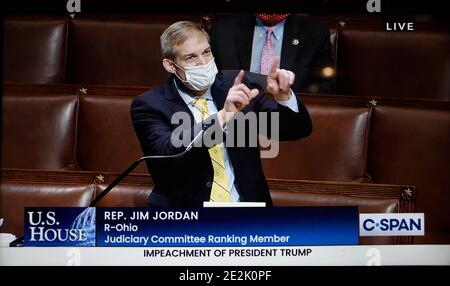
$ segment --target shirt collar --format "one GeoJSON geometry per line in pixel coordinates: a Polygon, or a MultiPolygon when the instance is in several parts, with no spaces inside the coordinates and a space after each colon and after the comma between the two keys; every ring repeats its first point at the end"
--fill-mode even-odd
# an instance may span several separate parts
{"type": "MultiPolygon", "coordinates": [[[[280,22],[272,27],[273,29],[273,33],[275,37],[275,39],[279,40],[281,38],[283,31],[284,24],[286,20],[284,20],[280,22]]],[[[260,19],[256,18],[256,27],[257,31],[262,33],[266,33],[268,27],[265,26],[260,19]]]]}
{"type": "MultiPolygon", "coordinates": [[[[174,78],[174,83],[177,90],[184,102],[189,106],[189,105],[193,105],[194,100],[198,99],[198,98],[200,97],[191,95],[182,90],[178,87],[178,84],[174,78]]],[[[208,100],[212,100],[211,87],[207,89],[207,90],[200,98],[205,98],[208,100]]]]}

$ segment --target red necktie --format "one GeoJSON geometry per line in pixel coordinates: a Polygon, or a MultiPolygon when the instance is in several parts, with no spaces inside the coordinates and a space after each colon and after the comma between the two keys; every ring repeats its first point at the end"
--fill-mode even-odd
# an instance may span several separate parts
{"type": "Polygon", "coordinates": [[[269,26],[266,32],[266,37],[263,48],[262,52],[260,69],[260,73],[266,75],[270,72],[270,68],[273,61],[275,57],[275,49],[272,42],[272,38],[273,28],[269,26]]]}

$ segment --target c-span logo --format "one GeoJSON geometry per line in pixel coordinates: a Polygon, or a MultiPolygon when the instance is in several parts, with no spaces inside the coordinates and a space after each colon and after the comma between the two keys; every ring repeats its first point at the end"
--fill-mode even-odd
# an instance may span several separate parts
{"type": "Polygon", "coordinates": [[[381,213],[375,214],[360,214],[360,225],[359,223],[360,236],[423,236],[424,234],[425,226],[424,213],[381,213]]]}

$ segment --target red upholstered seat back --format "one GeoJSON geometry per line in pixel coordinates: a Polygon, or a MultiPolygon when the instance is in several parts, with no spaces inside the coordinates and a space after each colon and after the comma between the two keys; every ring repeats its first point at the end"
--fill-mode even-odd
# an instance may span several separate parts
{"type": "Polygon", "coordinates": [[[65,81],[66,42],[67,34],[66,20],[62,17],[21,17],[6,17],[3,23],[3,68],[2,73],[4,82],[19,82],[40,84],[55,83],[60,83],[65,81]]]}
{"type": "MultiPolygon", "coordinates": [[[[77,163],[83,170],[96,171],[104,171],[121,172],[127,168],[131,163],[142,156],[142,151],[132,125],[130,113],[130,107],[133,97],[123,96],[93,96],[87,95],[80,97],[80,110],[78,120],[77,153],[77,163]]],[[[145,166],[145,161],[133,172],[147,174],[148,172],[145,166]]]]}
{"type": "Polygon", "coordinates": [[[48,169],[62,169],[74,164],[74,156],[78,99],[76,95],[12,95],[4,94],[2,98],[1,163],[3,168],[48,169]]]}
{"type": "Polygon", "coordinates": [[[307,104],[313,123],[313,131],[310,136],[301,140],[290,142],[280,142],[279,153],[276,158],[263,160],[264,171],[267,177],[272,178],[316,180],[345,181],[355,181],[365,177],[366,145],[369,120],[369,107],[347,107],[339,105],[311,103],[307,104]]]}

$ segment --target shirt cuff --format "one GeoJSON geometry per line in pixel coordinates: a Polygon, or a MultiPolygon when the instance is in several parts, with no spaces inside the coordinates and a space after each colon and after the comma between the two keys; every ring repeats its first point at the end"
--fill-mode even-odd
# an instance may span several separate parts
{"type": "Polygon", "coordinates": [[[299,112],[298,103],[297,98],[293,91],[291,89],[291,94],[290,99],[284,101],[278,100],[276,100],[279,104],[285,106],[289,108],[293,111],[295,112],[299,112]]]}

